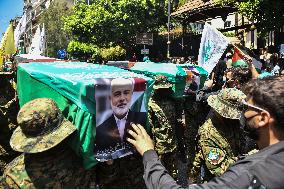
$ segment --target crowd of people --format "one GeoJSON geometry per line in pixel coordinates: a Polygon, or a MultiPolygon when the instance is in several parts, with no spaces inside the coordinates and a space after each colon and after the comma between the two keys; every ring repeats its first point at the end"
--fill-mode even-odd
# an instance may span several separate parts
{"type": "MultiPolygon", "coordinates": [[[[17,123],[18,127],[14,130],[10,140],[10,145],[13,150],[20,153],[14,160],[4,161],[6,165],[0,180],[0,188],[136,188],[147,188],[151,189],[168,188],[217,189],[226,188],[270,188],[276,189],[284,188],[284,177],[282,173],[284,169],[284,142],[284,127],[282,119],[284,115],[284,78],[281,74],[281,68],[277,68],[277,62],[269,74],[258,73],[249,56],[243,56],[244,63],[235,65],[232,61],[232,53],[227,51],[215,67],[201,90],[196,88],[189,93],[185,92],[185,98],[177,99],[173,97],[172,85],[165,76],[156,76],[152,94],[149,100],[147,119],[151,129],[146,131],[144,121],[128,123],[127,129],[123,128],[123,136],[117,135],[117,140],[123,139],[133,146],[138,153],[124,157],[99,163],[93,168],[87,171],[83,168],[81,158],[71,148],[68,144],[78,132],[71,122],[65,119],[57,104],[52,99],[44,98],[35,99],[23,105],[17,115],[17,123]],[[178,155],[188,165],[188,187],[179,185],[178,176],[177,159],[178,155]]],[[[97,144],[103,143],[105,139],[104,134],[98,131],[97,144]]],[[[125,118],[114,111],[113,122],[121,118],[125,118]]],[[[129,91],[126,95],[131,96],[133,90],[132,85],[128,84],[129,91]]],[[[109,120],[101,124],[104,128],[109,127],[109,120]]],[[[114,96],[110,101],[114,107],[116,100],[114,96]]],[[[127,116],[131,116],[132,112],[126,111],[127,116]]],[[[273,55],[270,62],[276,61],[273,55]]],[[[123,82],[121,77],[118,82],[123,82]]],[[[111,86],[114,91],[115,86],[111,86]]]]}
{"type": "MultiPolygon", "coordinates": [[[[226,141],[220,142],[223,138],[212,137],[206,138],[207,133],[202,133],[202,127],[199,134],[204,136],[205,145],[200,148],[204,148],[201,155],[205,158],[207,168],[216,176],[205,184],[191,184],[187,188],[197,189],[228,188],[284,188],[283,176],[284,164],[283,154],[284,144],[284,132],[282,120],[284,103],[283,98],[284,89],[283,84],[284,80],[283,77],[274,77],[261,80],[251,80],[243,89],[243,95],[241,91],[229,97],[222,90],[220,95],[215,98],[226,106],[235,107],[235,110],[215,109],[220,122],[220,117],[227,117],[239,119],[239,125],[243,128],[247,135],[256,141],[259,151],[251,155],[244,157],[233,157],[229,159],[225,156],[233,154],[230,143],[226,145],[226,141]],[[223,100],[226,97],[235,103],[223,100]],[[216,168],[220,163],[224,164],[217,169],[216,168]],[[233,115],[223,115],[229,112],[233,115]]],[[[144,178],[147,188],[181,188],[169,174],[159,159],[154,149],[154,145],[152,140],[142,126],[133,124],[133,130],[129,131],[134,139],[128,139],[129,142],[134,145],[138,152],[143,156],[144,172],[144,178]]],[[[233,130],[234,124],[227,124],[226,126],[233,130]]],[[[210,120],[207,124],[213,124],[210,120]]],[[[219,133],[216,129],[214,134],[219,133]]],[[[231,138],[229,135],[225,138],[231,138]]]]}

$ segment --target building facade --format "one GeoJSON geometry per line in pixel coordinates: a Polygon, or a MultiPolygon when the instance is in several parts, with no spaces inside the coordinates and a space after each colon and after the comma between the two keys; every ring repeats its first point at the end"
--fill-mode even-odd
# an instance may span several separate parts
{"type": "Polygon", "coordinates": [[[68,7],[71,7],[75,5],[76,0],[24,0],[24,6],[23,10],[24,14],[26,17],[26,22],[25,31],[20,40],[20,46],[24,46],[27,54],[30,50],[31,43],[37,28],[39,25],[40,17],[43,12],[47,9],[48,9],[50,5],[53,1],[61,3],[66,2],[68,7]]]}
{"type": "Polygon", "coordinates": [[[261,36],[262,37],[258,36],[257,24],[255,24],[247,19],[243,16],[237,13],[237,11],[234,7],[226,6],[221,6],[217,4],[214,0],[189,0],[189,1],[177,9],[171,16],[175,19],[182,23],[183,27],[188,28],[188,30],[196,35],[200,35],[202,32],[205,23],[211,24],[212,26],[216,28],[227,36],[233,37],[239,40],[239,43],[248,48],[256,50],[262,48],[268,47],[268,48],[272,47],[272,51],[276,52],[277,48],[280,44],[284,44],[284,27],[280,28],[274,31],[269,32],[265,37],[261,36]]]}

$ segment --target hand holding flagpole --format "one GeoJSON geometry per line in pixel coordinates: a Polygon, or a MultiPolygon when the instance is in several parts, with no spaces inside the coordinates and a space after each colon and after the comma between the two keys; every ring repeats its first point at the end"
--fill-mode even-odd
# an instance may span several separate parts
{"type": "Polygon", "coordinates": [[[252,73],[252,77],[253,79],[257,79],[260,74],[257,71],[253,63],[253,61],[252,57],[251,57],[248,55],[247,55],[243,52],[236,46],[233,44],[231,44],[235,47],[234,48],[238,50],[240,57],[241,58],[246,61],[246,64],[247,62],[249,68],[252,73]]]}

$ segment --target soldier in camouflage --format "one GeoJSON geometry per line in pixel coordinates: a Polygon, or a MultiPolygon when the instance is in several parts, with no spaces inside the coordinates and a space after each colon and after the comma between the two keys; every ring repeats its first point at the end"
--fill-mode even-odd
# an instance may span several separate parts
{"type": "Polygon", "coordinates": [[[185,97],[184,104],[184,112],[185,124],[186,126],[184,132],[184,139],[186,147],[186,154],[188,163],[188,167],[192,167],[195,155],[195,138],[197,135],[200,124],[201,126],[205,121],[207,116],[210,110],[210,106],[208,106],[207,102],[201,101],[196,101],[195,95],[190,95],[185,97]]]}
{"type": "Polygon", "coordinates": [[[172,97],[172,91],[171,89],[172,85],[168,82],[166,77],[162,76],[155,77],[156,81],[154,87],[154,92],[148,103],[148,117],[152,132],[153,139],[155,143],[155,149],[159,155],[163,164],[169,172],[174,178],[177,178],[177,164],[176,159],[177,139],[175,136],[177,130],[176,125],[177,127],[177,119],[182,116],[177,115],[182,113],[177,111],[176,102],[172,97]]]}
{"type": "Polygon", "coordinates": [[[99,188],[100,189],[127,189],[131,188],[140,189],[146,189],[146,187],[145,183],[143,179],[143,165],[141,156],[137,154],[133,154],[122,158],[116,159],[113,160],[108,162],[98,163],[96,166],[96,172],[98,172],[97,177],[97,181],[99,188]]]}
{"type": "Polygon", "coordinates": [[[191,177],[195,178],[195,182],[201,182],[208,181],[215,176],[219,176],[225,172],[231,165],[235,163],[240,152],[240,131],[239,120],[241,112],[241,102],[246,96],[240,91],[234,88],[228,88],[220,91],[218,95],[210,95],[207,101],[211,108],[208,118],[204,124],[199,128],[198,133],[196,140],[196,153],[191,171],[191,177]]]}
{"type": "Polygon", "coordinates": [[[18,114],[17,119],[19,126],[14,132],[11,138],[10,143],[11,147],[16,151],[23,153],[6,166],[4,173],[0,180],[0,188],[12,188],[14,189],[25,188],[96,188],[94,176],[95,178],[94,170],[90,171],[86,171],[82,168],[80,159],[76,155],[68,146],[67,142],[72,136],[76,129],[71,123],[65,119],[54,101],[47,98],[39,98],[26,103],[20,110],[18,114]]]}
{"type": "Polygon", "coordinates": [[[0,74],[0,122],[1,126],[0,131],[0,175],[2,175],[4,170],[4,167],[11,161],[20,154],[16,152],[10,147],[9,141],[14,129],[15,129],[17,124],[16,119],[17,112],[19,111],[18,101],[16,97],[15,96],[15,90],[12,86],[12,84],[8,81],[12,78],[12,74],[0,74]]]}

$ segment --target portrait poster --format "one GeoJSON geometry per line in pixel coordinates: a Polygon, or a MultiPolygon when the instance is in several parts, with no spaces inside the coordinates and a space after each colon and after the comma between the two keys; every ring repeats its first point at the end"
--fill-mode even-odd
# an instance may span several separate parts
{"type": "Polygon", "coordinates": [[[101,162],[119,158],[132,154],[133,154],[134,150],[133,146],[125,140],[130,137],[127,131],[132,128],[131,123],[139,124],[145,127],[147,119],[147,112],[145,104],[146,100],[145,92],[147,87],[147,84],[145,80],[141,78],[115,78],[113,79],[100,79],[96,80],[95,87],[96,113],[95,144],[94,151],[96,159],[101,162]]]}
{"type": "Polygon", "coordinates": [[[200,76],[199,72],[196,68],[192,66],[189,66],[182,69],[185,71],[186,75],[186,83],[184,92],[187,94],[188,93],[199,90],[200,84],[200,76]]]}

